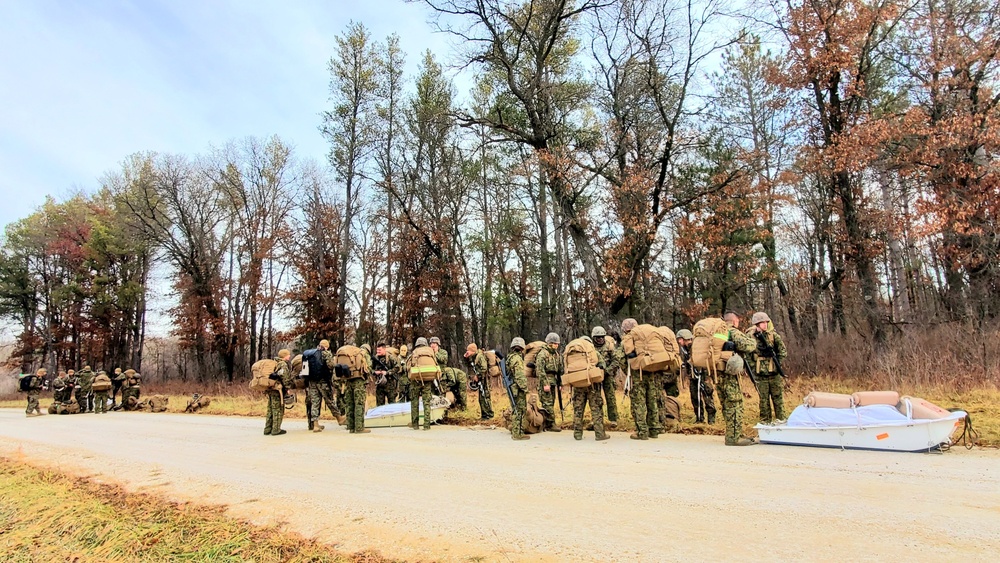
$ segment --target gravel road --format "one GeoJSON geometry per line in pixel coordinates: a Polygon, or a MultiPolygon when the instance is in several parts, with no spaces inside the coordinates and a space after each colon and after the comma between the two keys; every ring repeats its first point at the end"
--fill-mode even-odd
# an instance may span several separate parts
{"type": "Polygon", "coordinates": [[[623,432],[606,442],[574,441],[571,432],[550,433],[516,444],[503,429],[434,427],[430,432],[379,428],[370,434],[352,436],[334,424],[318,435],[306,431],[304,420],[286,420],[287,436],[262,436],[263,419],[195,415],[120,413],[25,418],[22,410],[4,409],[0,411],[0,454],[175,499],[227,506],[231,515],[262,524],[276,524],[351,551],[375,549],[390,557],[412,560],[539,561],[806,560],[994,560],[1000,549],[1000,451],[955,451],[944,454],[908,454],[768,446],[726,448],[719,437],[669,435],[646,442],[629,441],[623,432]]]}

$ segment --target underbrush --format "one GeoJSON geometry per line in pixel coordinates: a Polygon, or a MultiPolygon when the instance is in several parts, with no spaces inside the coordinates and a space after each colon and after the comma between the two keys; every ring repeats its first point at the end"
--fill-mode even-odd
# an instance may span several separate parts
{"type": "Polygon", "coordinates": [[[173,503],[148,494],[127,492],[119,486],[35,468],[19,460],[0,458],[0,551],[7,562],[56,561],[159,561],[351,562],[380,562],[388,560],[374,553],[340,554],[328,546],[275,527],[262,527],[224,516],[225,508],[173,503]]]}

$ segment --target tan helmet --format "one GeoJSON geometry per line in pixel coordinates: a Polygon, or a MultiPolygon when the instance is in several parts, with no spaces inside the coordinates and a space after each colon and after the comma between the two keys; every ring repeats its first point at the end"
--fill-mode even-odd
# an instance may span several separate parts
{"type": "Polygon", "coordinates": [[[120,368],[115,368],[114,373],[116,374],[120,374],[122,373],[122,369],[119,367],[120,368]]]}
{"type": "Polygon", "coordinates": [[[580,338],[583,340],[585,340],[593,344],[593,339],[592,341],[591,337],[585,335],[580,338]]]}
{"type": "Polygon", "coordinates": [[[325,339],[324,339],[319,342],[318,347],[322,349],[329,349],[330,345],[330,344],[329,340],[325,339]]]}
{"type": "Polygon", "coordinates": [[[751,325],[755,325],[762,322],[772,322],[768,315],[764,312],[757,312],[753,314],[751,321],[751,325]]]}
{"type": "Polygon", "coordinates": [[[595,338],[600,337],[605,337],[607,334],[605,329],[601,326],[595,326],[592,330],[591,337],[595,338]]]}
{"type": "Polygon", "coordinates": [[[422,337],[420,337],[416,339],[415,343],[415,347],[428,346],[428,342],[426,338],[422,337]]]}
{"type": "Polygon", "coordinates": [[[627,333],[633,329],[638,325],[637,321],[633,318],[627,318],[622,321],[621,327],[622,333],[627,333]]]}
{"type": "Polygon", "coordinates": [[[513,348],[525,348],[525,342],[523,338],[519,337],[514,337],[511,342],[510,347],[513,348]]]}
{"type": "Polygon", "coordinates": [[[429,341],[429,344],[436,344],[440,345],[441,342],[439,338],[435,336],[436,337],[431,337],[429,341]]]}
{"type": "Polygon", "coordinates": [[[545,338],[546,344],[560,344],[560,338],[558,334],[551,331],[545,338]]]}
{"type": "Polygon", "coordinates": [[[365,343],[360,346],[361,349],[366,351],[369,355],[372,352],[370,344],[366,343],[365,343]]]}
{"type": "Polygon", "coordinates": [[[71,369],[67,371],[67,375],[72,376],[76,374],[75,370],[71,369]]]}
{"type": "Polygon", "coordinates": [[[478,352],[478,348],[476,344],[474,343],[470,343],[467,348],[467,350],[463,356],[467,358],[474,355],[478,352]]]}
{"type": "Polygon", "coordinates": [[[278,357],[282,359],[286,359],[291,356],[291,351],[288,349],[280,349],[278,352],[278,357]]]}
{"type": "Polygon", "coordinates": [[[676,337],[680,339],[690,340],[694,339],[693,333],[687,329],[681,329],[676,333],[676,337]]]}
{"type": "Polygon", "coordinates": [[[45,368],[40,368],[36,371],[36,375],[39,376],[43,376],[47,374],[47,369],[45,368]]]}

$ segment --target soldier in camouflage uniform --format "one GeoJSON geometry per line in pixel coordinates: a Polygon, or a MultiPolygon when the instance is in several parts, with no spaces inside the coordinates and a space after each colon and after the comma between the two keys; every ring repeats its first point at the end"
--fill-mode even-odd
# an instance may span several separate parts
{"type": "Polygon", "coordinates": [[[281,349],[274,360],[277,364],[275,371],[270,377],[278,382],[280,387],[270,389],[265,392],[268,402],[264,435],[280,435],[288,433],[281,428],[284,412],[283,391],[292,388],[294,384],[294,378],[288,362],[291,357],[291,352],[287,349],[281,349]]]}
{"type": "MultiPolygon", "coordinates": [[[[573,387],[572,392],[574,415],[574,439],[583,440],[583,423],[586,406],[589,401],[596,442],[610,439],[604,428],[603,403],[602,393],[603,388],[601,383],[595,383],[585,387],[573,387]]],[[[603,354],[599,353],[597,367],[605,372],[605,378],[607,378],[607,367],[605,363],[603,354]]],[[[593,343],[590,337],[582,337],[593,343]]]]}
{"type": "Polygon", "coordinates": [[[442,387],[442,392],[446,392],[451,391],[455,397],[455,405],[459,410],[463,411],[467,410],[468,384],[468,375],[464,371],[454,368],[444,367],[440,379],[440,383],[442,387]]]}
{"type": "Polygon", "coordinates": [[[398,394],[394,401],[398,402],[410,402],[410,382],[408,370],[404,368],[407,358],[407,346],[404,344],[399,347],[400,351],[398,361],[400,368],[398,375],[398,394]]]}
{"type": "Polygon", "coordinates": [[[481,414],[481,420],[489,420],[493,418],[494,414],[492,407],[489,383],[489,373],[488,362],[485,353],[479,349],[475,343],[468,344],[466,353],[464,355],[465,360],[470,369],[469,373],[471,377],[471,381],[478,386],[478,397],[481,414]]]}
{"type": "MultiPolygon", "coordinates": [[[[636,425],[636,431],[630,435],[630,439],[639,440],[645,440],[658,437],[662,430],[659,415],[659,409],[660,379],[655,372],[642,372],[630,371],[623,347],[620,354],[619,368],[630,374],[629,398],[634,421],[636,425]]],[[[623,321],[621,326],[623,337],[638,325],[636,319],[628,318],[623,321]]]]}
{"type": "Polygon", "coordinates": [[[440,339],[437,337],[431,337],[429,343],[430,347],[434,350],[436,360],[440,368],[444,368],[448,366],[448,352],[440,347],[440,339]]]}
{"type": "Polygon", "coordinates": [[[399,360],[396,356],[390,355],[384,342],[379,342],[376,347],[376,352],[373,364],[373,376],[375,380],[375,387],[376,407],[395,401],[397,394],[397,383],[400,369],[399,360]]]}
{"type": "Polygon", "coordinates": [[[529,440],[530,436],[525,435],[523,431],[524,418],[527,408],[527,403],[526,399],[528,387],[528,382],[525,373],[525,367],[522,355],[525,345],[523,338],[517,337],[512,340],[509,353],[506,362],[507,375],[512,383],[511,390],[514,397],[514,404],[512,405],[511,434],[513,440],[529,440]]]}
{"type": "Polygon", "coordinates": [[[59,371],[56,378],[52,380],[51,386],[53,393],[53,401],[59,403],[68,402],[72,392],[72,388],[69,386],[67,374],[63,371],[59,371]]]}
{"type": "Polygon", "coordinates": [[[76,397],[81,413],[92,412],[94,409],[94,397],[92,387],[93,380],[95,376],[89,365],[85,365],[77,376],[78,382],[76,397]]]}
{"type": "MultiPolygon", "coordinates": [[[[420,403],[422,399],[425,412],[423,427],[424,430],[429,430],[430,426],[431,418],[430,414],[433,382],[429,381],[423,382],[414,380],[410,380],[411,414],[411,421],[410,428],[415,430],[419,428],[419,419],[420,403]]],[[[426,338],[420,337],[415,341],[414,352],[417,348],[429,346],[426,338]]],[[[406,364],[405,370],[409,373],[412,363],[413,354],[411,354],[406,364]]],[[[438,354],[435,355],[440,367],[440,358],[438,354]]]]}
{"type": "Polygon", "coordinates": [[[36,375],[32,376],[26,376],[33,378],[29,384],[29,390],[26,392],[27,396],[26,417],[31,417],[40,416],[43,414],[40,409],[39,398],[42,388],[44,378],[47,374],[46,368],[41,368],[36,371],[36,375]]]}
{"type": "Polygon", "coordinates": [[[122,405],[125,410],[134,410],[138,405],[141,393],[141,380],[139,374],[133,369],[129,369],[124,372],[124,379],[122,399],[122,405]]]}
{"type": "Polygon", "coordinates": [[[363,344],[361,348],[364,362],[363,375],[350,377],[344,384],[345,389],[344,396],[344,414],[347,418],[346,420],[349,433],[358,434],[371,433],[369,429],[364,428],[364,420],[366,408],[368,374],[371,374],[371,348],[369,344],[363,344]]]}
{"type": "Polygon", "coordinates": [[[621,360],[619,356],[622,352],[620,348],[616,346],[613,341],[607,339],[607,334],[604,328],[596,325],[592,330],[591,338],[605,365],[605,378],[601,385],[604,397],[604,402],[607,406],[607,425],[612,428],[616,427],[618,419],[618,413],[616,397],[615,380],[621,360]]]}
{"type": "Polygon", "coordinates": [[[755,444],[753,440],[742,437],[743,423],[743,394],[740,384],[739,377],[745,374],[745,363],[739,354],[748,354],[756,350],[756,344],[753,338],[748,336],[738,328],[740,320],[738,315],[732,312],[727,312],[723,318],[730,326],[727,342],[723,345],[723,351],[731,351],[736,352],[727,362],[724,372],[720,376],[720,381],[718,386],[724,419],[726,424],[725,444],[732,446],[743,446],[755,444]]]}
{"type": "Polygon", "coordinates": [[[115,368],[113,375],[110,377],[112,381],[112,390],[111,394],[112,404],[111,406],[113,410],[117,405],[117,398],[124,382],[124,377],[122,372],[122,368],[115,368]]]}
{"type": "Polygon", "coordinates": [[[563,372],[563,365],[562,358],[558,351],[560,340],[559,334],[549,333],[545,339],[546,346],[541,348],[535,357],[535,373],[538,378],[538,394],[544,418],[544,431],[560,432],[561,428],[555,423],[555,403],[556,393],[561,393],[561,379],[563,372]]]}
{"type": "Polygon", "coordinates": [[[780,422],[785,421],[785,412],[783,400],[784,379],[778,372],[775,355],[779,363],[787,357],[787,350],[782,338],[771,326],[771,322],[767,314],[763,312],[756,312],[752,318],[752,326],[748,333],[754,340],[756,345],[755,353],[750,357],[750,361],[754,363],[756,382],[760,403],[760,422],[769,423],[776,420],[780,422]]]}
{"type": "Polygon", "coordinates": [[[695,369],[690,363],[691,351],[694,335],[689,329],[681,329],[676,334],[677,341],[682,363],[679,377],[688,377],[691,401],[696,416],[696,423],[706,423],[706,413],[708,424],[714,424],[717,412],[714,399],[714,386],[710,378],[700,369],[695,369]]]}
{"type": "Polygon", "coordinates": [[[310,373],[306,383],[306,391],[309,408],[307,424],[309,430],[317,433],[322,431],[326,427],[319,423],[322,407],[325,402],[333,417],[342,424],[345,419],[334,400],[332,386],[335,384],[332,379],[336,362],[334,355],[329,349],[330,344],[328,340],[324,339],[318,343],[316,350],[320,357],[320,364],[324,369],[324,373],[316,374],[310,373]]]}
{"type": "MultiPolygon", "coordinates": [[[[93,399],[94,401],[96,413],[107,413],[108,411],[107,401],[109,397],[109,390],[95,390],[93,399]]],[[[99,370],[96,377],[101,376],[110,379],[104,370],[99,370]]]]}

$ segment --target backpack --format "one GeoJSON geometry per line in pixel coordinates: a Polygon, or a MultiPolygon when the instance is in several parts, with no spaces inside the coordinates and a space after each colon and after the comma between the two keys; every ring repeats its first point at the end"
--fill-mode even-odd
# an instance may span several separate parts
{"type": "Polygon", "coordinates": [[[133,370],[132,369],[125,371],[126,378],[125,383],[130,387],[139,387],[141,382],[141,375],[133,370]]]}
{"type": "Polygon", "coordinates": [[[569,342],[566,346],[564,353],[564,373],[562,379],[563,384],[581,388],[586,387],[594,383],[601,383],[604,379],[604,371],[597,367],[600,357],[592,342],[582,337],[569,342]]]}
{"type": "Polygon", "coordinates": [[[159,395],[154,395],[148,399],[148,404],[151,412],[157,413],[162,412],[166,412],[169,398],[163,395],[159,395]]]}
{"type": "Polygon", "coordinates": [[[30,374],[22,376],[19,382],[19,390],[22,392],[27,392],[32,390],[32,386],[35,376],[30,374]]]}
{"type": "Polygon", "coordinates": [[[351,345],[346,345],[339,348],[335,355],[336,364],[347,366],[351,372],[345,379],[352,380],[365,377],[370,373],[370,369],[366,361],[365,355],[365,351],[358,347],[351,345]]]}
{"type": "Polygon", "coordinates": [[[668,365],[665,369],[672,372],[681,370],[682,360],[680,353],[680,347],[677,341],[677,337],[673,330],[665,326],[661,326],[656,329],[663,341],[667,353],[672,356],[668,365]]]}
{"type": "Polygon", "coordinates": [[[251,367],[252,378],[249,385],[251,390],[260,391],[266,391],[275,389],[280,385],[278,381],[270,378],[271,375],[276,373],[278,368],[278,363],[272,359],[263,359],[254,363],[251,367]]]}
{"type": "Polygon", "coordinates": [[[544,341],[535,341],[530,343],[529,343],[525,349],[523,358],[525,363],[525,370],[524,370],[526,377],[536,377],[534,370],[535,366],[534,361],[539,351],[547,345],[544,341]]]}
{"type": "Polygon", "coordinates": [[[729,340],[729,325],[722,318],[707,318],[696,323],[692,330],[694,337],[691,349],[691,363],[694,368],[708,369],[712,372],[725,369],[725,364],[734,353],[730,351],[723,351],[722,348],[725,342],[729,340]]]}
{"type": "Polygon", "coordinates": [[[332,377],[332,373],[329,367],[322,359],[322,353],[317,349],[310,349],[302,353],[304,377],[308,381],[313,381],[330,380],[332,377]]]}
{"type": "Polygon", "coordinates": [[[438,378],[441,372],[440,368],[437,363],[433,349],[428,346],[421,346],[413,350],[408,360],[409,370],[409,378],[414,381],[425,382],[433,381],[438,378]]]}
{"type": "Polygon", "coordinates": [[[488,369],[487,370],[489,376],[496,377],[500,377],[501,375],[499,361],[495,350],[488,350],[484,352],[487,362],[488,369]]]}
{"type": "Polygon", "coordinates": [[[96,376],[92,384],[92,390],[97,391],[106,391],[111,389],[113,384],[109,376],[105,373],[101,373],[96,376]]]}
{"type": "Polygon", "coordinates": [[[291,359],[291,369],[294,376],[294,389],[306,389],[306,379],[305,379],[309,372],[308,367],[308,363],[303,361],[303,354],[298,354],[291,359]]]}
{"type": "Polygon", "coordinates": [[[667,370],[677,362],[676,340],[671,337],[672,347],[665,339],[666,335],[658,328],[648,324],[643,324],[635,327],[623,337],[622,345],[629,362],[629,367],[633,370],[652,372],[667,370]]]}

